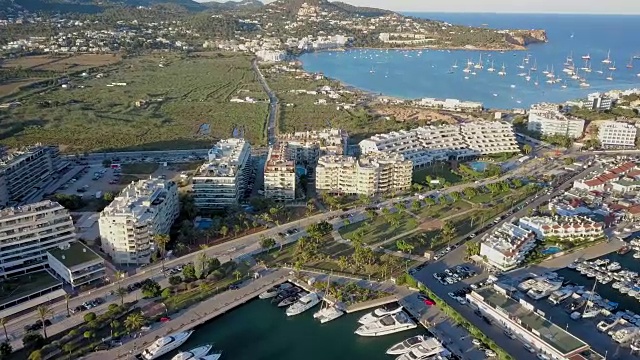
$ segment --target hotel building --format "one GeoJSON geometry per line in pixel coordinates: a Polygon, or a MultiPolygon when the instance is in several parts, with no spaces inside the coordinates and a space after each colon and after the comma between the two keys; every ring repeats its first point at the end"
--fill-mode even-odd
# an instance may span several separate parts
{"type": "Polygon", "coordinates": [[[598,140],[603,148],[630,149],[635,148],[635,144],[637,129],[634,125],[622,122],[610,121],[605,121],[599,125],[598,132],[598,140]]]}
{"type": "Polygon", "coordinates": [[[375,135],[360,142],[359,146],[362,154],[382,153],[403,155],[404,159],[412,161],[414,167],[420,167],[429,165],[436,161],[444,161],[452,159],[461,159],[476,156],[500,153],[519,152],[518,146],[512,125],[505,122],[498,121],[494,122],[477,122],[458,125],[426,126],[413,129],[375,135]]]}
{"type": "Polygon", "coordinates": [[[198,169],[192,179],[193,195],[195,205],[201,209],[220,209],[237,204],[244,193],[251,170],[250,164],[251,150],[250,144],[243,139],[231,138],[224,140],[220,140],[208,153],[208,161],[198,169]]]}
{"type": "Polygon", "coordinates": [[[412,176],[412,163],[398,154],[372,154],[358,159],[346,156],[325,155],[320,158],[316,170],[316,191],[343,194],[360,194],[370,196],[385,193],[396,193],[406,191],[410,188],[412,176]]]}
{"type": "Polygon", "coordinates": [[[157,234],[168,234],[171,227],[179,213],[179,202],[176,182],[155,178],[151,178],[132,183],[123,189],[117,197],[101,212],[99,220],[99,227],[103,251],[109,255],[115,263],[131,265],[149,264],[151,253],[155,250],[153,236],[157,234]]]}
{"type": "Polygon", "coordinates": [[[589,218],[581,216],[567,216],[541,217],[524,217],[519,220],[519,226],[524,229],[534,232],[537,238],[541,240],[548,237],[570,238],[585,237],[597,237],[604,236],[604,223],[596,222],[589,218]]]}
{"type": "Polygon", "coordinates": [[[345,155],[348,141],[348,134],[343,129],[337,129],[330,128],[322,130],[298,132],[278,135],[278,142],[285,148],[286,154],[286,159],[302,165],[311,164],[315,164],[321,155],[345,155]]]}
{"type": "Polygon", "coordinates": [[[533,105],[530,110],[527,127],[529,131],[537,132],[543,135],[559,135],[571,138],[578,138],[582,137],[584,129],[585,121],[581,119],[573,118],[569,118],[560,112],[556,106],[547,104],[539,104],[537,105],[533,105]]]}
{"type": "Polygon", "coordinates": [[[290,201],[295,200],[296,190],[296,171],[295,162],[291,160],[287,160],[286,152],[286,148],[282,143],[277,143],[269,149],[268,157],[265,163],[264,172],[264,196],[279,201],[290,201]]]}
{"type": "Polygon", "coordinates": [[[18,203],[24,200],[34,191],[51,180],[54,173],[60,169],[61,161],[60,161],[57,148],[37,145],[19,150],[12,150],[0,155],[0,207],[18,203]]]}
{"type": "Polygon", "coordinates": [[[545,355],[547,359],[562,360],[602,360],[603,356],[593,351],[588,344],[544,317],[544,313],[536,309],[534,305],[523,299],[512,298],[507,290],[495,283],[493,286],[476,289],[466,295],[467,301],[472,308],[476,309],[489,320],[498,324],[507,331],[511,332],[519,339],[528,344],[540,354],[545,355]]]}
{"type": "Polygon", "coordinates": [[[506,222],[492,232],[483,236],[480,246],[480,251],[479,255],[490,265],[503,271],[508,271],[518,266],[524,259],[527,253],[531,251],[535,246],[535,234],[530,231],[516,225],[506,222]]]}
{"type": "Polygon", "coordinates": [[[50,201],[43,201],[24,206],[7,208],[0,211],[0,276],[4,278],[43,269],[47,266],[47,251],[75,241],[76,235],[74,224],[68,211],[58,203],[50,201]]]}

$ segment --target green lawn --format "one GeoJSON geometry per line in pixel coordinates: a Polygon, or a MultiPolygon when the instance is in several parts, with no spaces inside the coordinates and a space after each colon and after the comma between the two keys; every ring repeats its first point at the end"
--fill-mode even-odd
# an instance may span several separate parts
{"type": "Polygon", "coordinates": [[[470,199],[468,200],[477,204],[479,204],[488,203],[494,201],[504,198],[509,195],[509,192],[503,192],[499,193],[481,193],[470,199]]]}
{"type": "Polygon", "coordinates": [[[415,225],[409,220],[413,218],[408,214],[404,213],[400,220],[398,227],[393,228],[385,221],[384,216],[380,215],[374,218],[373,222],[365,221],[352,224],[343,227],[338,230],[344,239],[350,239],[356,231],[361,228],[365,229],[363,242],[367,244],[372,244],[383,241],[405,232],[415,229],[415,225]]]}
{"type": "Polygon", "coordinates": [[[129,164],[123,164],[121,167],[123,174],[151,174],[158,170],[160,164],[156,163],[133,163],[129,164]]]}
{"type": "Polygon", "coordinates": [[[461,212],[465,211],[471,208],[471,204],[463,200],[459,200],[453,203],[444,203],[438,204],[431,206],[423,206],[419,212],[415,214],[423,219],[436,218],[443,218],[461,212]]]}
{"type": "Polygon", "coordinates": [[[123,175],[120,179],[118,183],[118,184],[123,185],[128,185],[132,182],[137,181],[141,179],[136,176],[130,175],[123,175]]]}
{"type": "Polygon", "coordinates": [[[439,164],[431,166],[414,170],[413,175],[413,183],[420,183],[424,184],[426,181],[426,176],[430,176],[434,179],[441,177],[445,179],[448,183],[455,184],[461,182],[462,178],[458,175],[452,172],[448,164],[439,164]]]}
{"type": "Polygon", "coordinates": [[[0,114],[0,143],[15,146],[35,143],[60,144],[63,151],[70,152],[115,149],[154,149],[207,147],[217,139],[231,137],[234,129],[244,129],[244,136],[253,144],[265,144],[265,125],[268,112],[268,103],[230,103],[232,97],[252,97],[258,100],[268,99],[251,68],[250,57],[243,54],[218,52],[214,53],[175,54],[171,53],[155,54],[129,58],[103,71],[104,77],[76,77],[72,79],[76,87],[68,89],[57,87],[50,91],[24,97],[20,106],[0,114]],[[139,100],[151,101],[148,105],[136,106],[139,100]],[[126,86],[107,86],[113,83],[126,83],[126,86]]]}

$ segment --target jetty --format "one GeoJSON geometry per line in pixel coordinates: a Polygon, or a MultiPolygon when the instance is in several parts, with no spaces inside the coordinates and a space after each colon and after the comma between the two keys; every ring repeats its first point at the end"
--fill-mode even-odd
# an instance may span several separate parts
{"type": "Polygon", "coordinates": [[[261,293],[273,286],[289,281],[289,271],[285,269],[279,269],[254,280],[249,280],[237,290],[228,290],[179,313],[171,320],[165,323],[154,324],[150,330],[144,333],[139,337],[129,341],[118,347],[105,351],[91,353],[82,359],[86,360],[106,360],[121,359],[132,360],[154,341],[159,338],[177,332],[189,330],[207,322],[257,297],[261,293]]]}

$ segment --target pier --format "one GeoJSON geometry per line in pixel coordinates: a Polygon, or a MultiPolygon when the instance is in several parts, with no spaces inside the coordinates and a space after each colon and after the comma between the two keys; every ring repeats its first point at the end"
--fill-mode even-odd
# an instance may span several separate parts
{"type": "Polygon", "coordinates": [[[173,319],[165,323],[154,324],[151,330],[144,333],[139,337],[125,343],[119,347],[105,351],[88,354],[84,360],[95,360],[132,359],[157,339],[177,332],[189,330],[207,322],[255,298],[261,293],[271,287],[288,281],[289,270],[279,269],[255,280],[250,280],[243,286],[236,290],[226,291],[181,312],[174,315],[173,319]]]}

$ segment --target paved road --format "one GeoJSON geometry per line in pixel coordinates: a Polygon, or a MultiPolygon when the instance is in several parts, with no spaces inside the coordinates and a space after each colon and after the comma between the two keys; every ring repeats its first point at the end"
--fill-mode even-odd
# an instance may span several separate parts
{"type": "Polygon", "coordinates": [[[278,99],[275,93],[271,90],[262,73],[257,63],[256,58],[252,62],[252,66],[264,90],[269,97],[270,103],[269,113],[267,121],[267,133],[268,145],[273,145],[276,141],[277,130],[276,125],[277,119],[277,115],[279,103],[278,99]]]}

